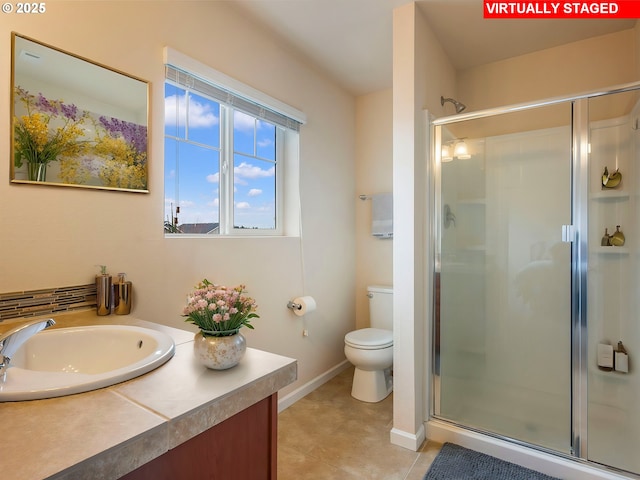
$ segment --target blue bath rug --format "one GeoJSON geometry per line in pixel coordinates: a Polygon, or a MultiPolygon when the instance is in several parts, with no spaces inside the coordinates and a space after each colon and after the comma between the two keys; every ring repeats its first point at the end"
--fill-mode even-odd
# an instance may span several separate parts
{"type": "Polygon", "coordinates": [[[560,480],[506,461],[450,443],[446,442],[422,480],[560,480]]]}

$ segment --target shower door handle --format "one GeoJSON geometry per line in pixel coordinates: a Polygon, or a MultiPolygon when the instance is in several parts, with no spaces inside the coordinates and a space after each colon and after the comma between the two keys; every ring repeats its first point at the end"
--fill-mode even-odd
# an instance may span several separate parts
{"type": "Polygon", "coordinates": [[[575,241],[575,230],[573,225],[562,225],[562,242],[571,243],[575,241]]]}

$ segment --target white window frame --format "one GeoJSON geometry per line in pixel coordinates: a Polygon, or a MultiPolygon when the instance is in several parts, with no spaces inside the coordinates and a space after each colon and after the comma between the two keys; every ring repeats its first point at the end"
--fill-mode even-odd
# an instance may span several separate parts
{"type": "MultiPolygon", "coordinates": [[[[275,213],[276,219],[274,229],[256,229],[234,228],[234,182],[233,178],[234,158],[233,128],[228,128],[232,125],[233,107],[220,102],[221,149],[220,164],[220,186],[219,234],[177,234],[165,233],[165,237],[201,237],[214,238],[234,236],[270,236],[299,235],[299,209],[298,172],[299,135],[279,125],[275,127],[276,137],[275,213]]],[[[188,73],[205,81],[276,113],[287,117],[299,125],[306,123],[306,117],[304,113],[187,56],[169,47],[164,48],[164,60],[165,64],[188,73]]],[[[176,86],[184,88],[181,84],[176,86]]]]}

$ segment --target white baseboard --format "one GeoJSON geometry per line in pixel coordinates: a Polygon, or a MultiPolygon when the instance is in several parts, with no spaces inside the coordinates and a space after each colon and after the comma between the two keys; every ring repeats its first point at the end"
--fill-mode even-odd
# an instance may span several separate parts
{"type": "Polygon", "coordinates": [[[345,359],[344,361],[318,376],[287,395],[279,399],[278,404],[278,413],[279,413],[336,376],[351,366],[351,363],[345,359]]]}
{"type": "Polygon", "coordinates": [[[414,434],[394,428],[390,431],[390,439],[391,443],[408,449],[414,451],[418,451],[426,438],[424,425],[420,425],[418,431],[414,434]]]}

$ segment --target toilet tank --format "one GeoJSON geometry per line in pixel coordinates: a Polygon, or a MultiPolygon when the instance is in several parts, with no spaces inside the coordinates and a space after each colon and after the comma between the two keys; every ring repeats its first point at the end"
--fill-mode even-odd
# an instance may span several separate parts
{"type": "Polygon", "coordinates": [[[370,326],[373,328],[377,328],[389,330],[393,330],[393,289],[389,286],[370,286],[367,288],[369,300],[369,306],[370,326]]]}

